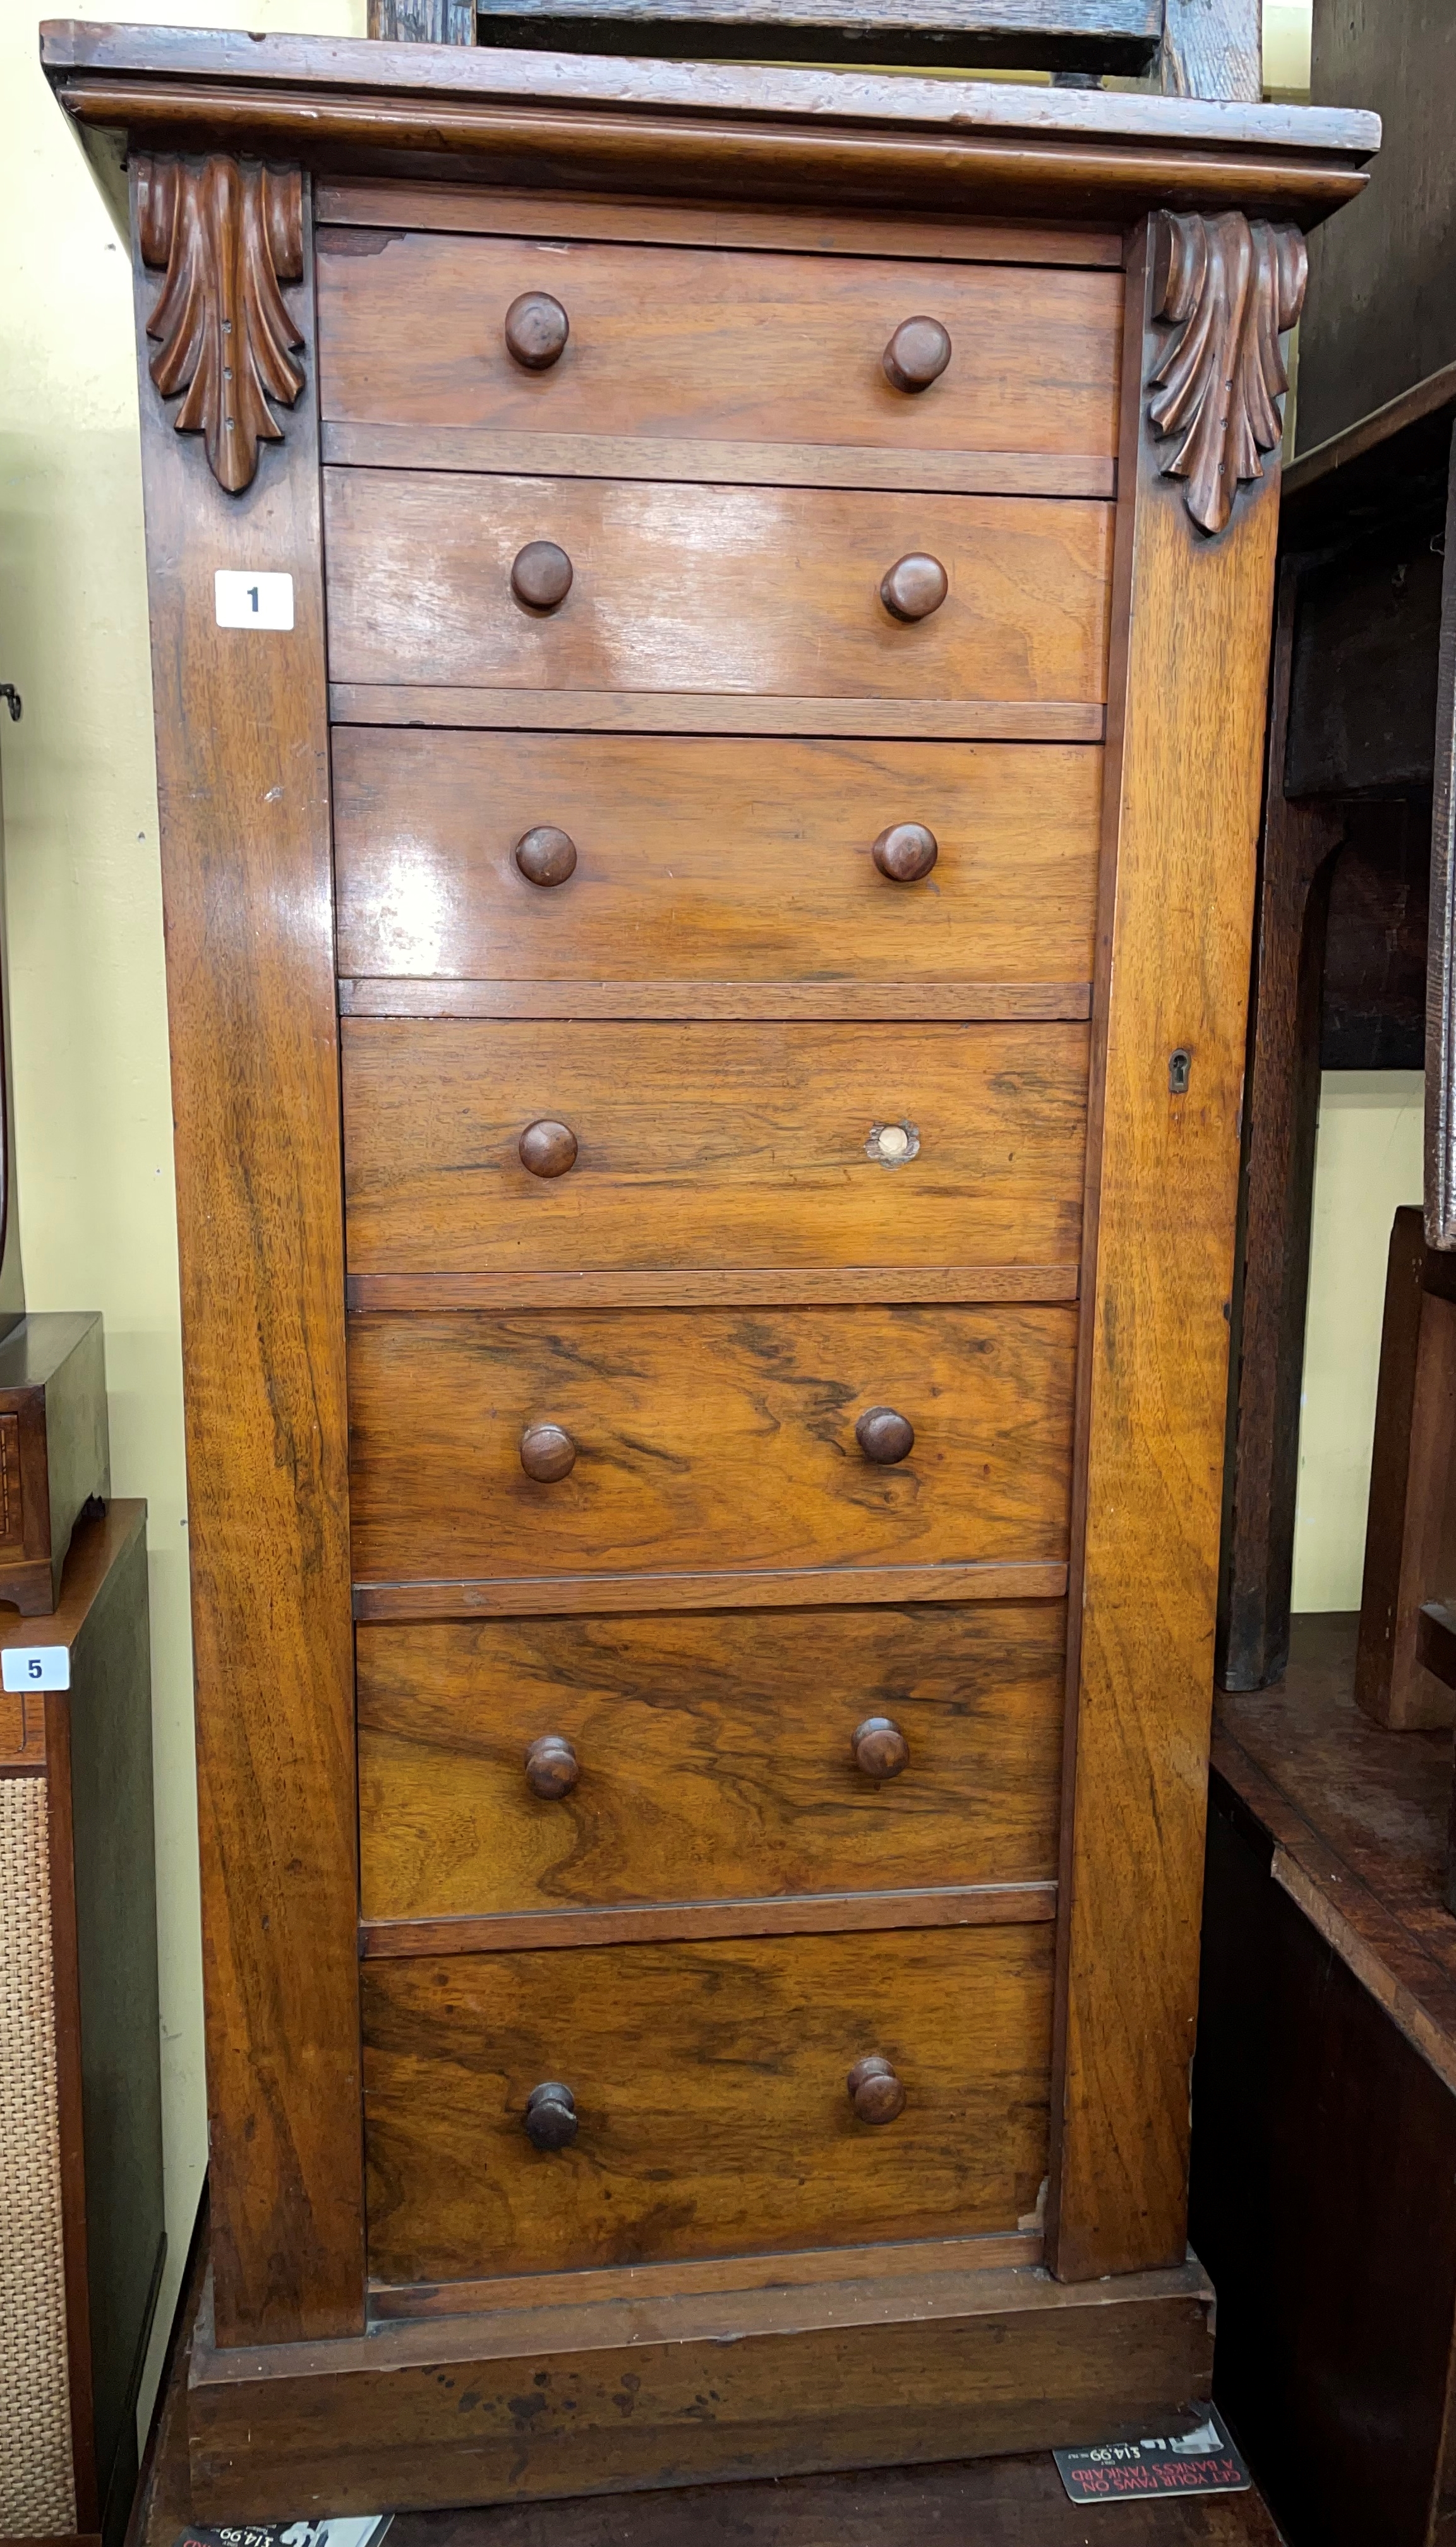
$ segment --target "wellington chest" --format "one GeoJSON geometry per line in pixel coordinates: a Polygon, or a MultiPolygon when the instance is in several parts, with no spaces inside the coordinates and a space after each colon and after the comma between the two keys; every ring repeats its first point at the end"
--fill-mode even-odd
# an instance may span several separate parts
{"type": "Polygon", "coordinates": [[[1245,1001],[1287,333],[1301,308],[1305,230],[1360,188],[1373,119],[1085,92],[72,26],[45,31],[48,70],[128,221],[134,254],[181,1218],[212,2118],[213,2267],[190,2390],[195,2507],[250,2516],[546,2495],[1090,2440],[1207,2396],[1211,2291],[1186,2245],[1186,2163],[1245,1001]]]}

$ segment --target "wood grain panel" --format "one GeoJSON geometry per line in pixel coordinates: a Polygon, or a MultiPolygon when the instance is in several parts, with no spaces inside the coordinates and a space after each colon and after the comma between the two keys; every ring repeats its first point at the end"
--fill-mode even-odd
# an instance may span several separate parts
{"type": "Polygon", "coordinates": [[[338,964],[342,976],[579,985],[581,994],[652,981],[720,987],[792,983],[826,997],[853,985],[856,1016],[881,985],[1086,985],[1091,977],[1102,760],[1097,748],[895,743],[431,733],[342,727],[333,733],[338,964]],[[920,884],[894,884],[875,867],[871,848],[880,832],[904,820],[926,824],[938,840],[938,863],[920,884]],[[542,823],[566,830],[578,850],[568,884],[544,890],[524,880],[511,855],[518,838],[542,823]]]}
{"type": "Polygon", "coordinates": [[[1065,1635],[1061,1604],[980,1606],[361,1627],[357,1636],[363,1917],[374,1920],[695,1897],[1037,1881],[1056,1874],[1065,1635]],[[555,1803],[536,1799],[523,1775],[526,1746],[546,1731],[565,1735],[582,1765],[578,1786],[555,1803]],[[867,1715],[889,1715],[907,1737],[911,1763],[896,1780],[878,1786],[854,1764],[850,1737],[867,1715]]]}
{"type": "Polygon", "coordinates": [[[1011,2230],[1034,2211],[1046,2160],[1052,1931],[1038,1927],[600,1949],[584,1954],[376,1963],[363,1970],[371,2271],[386,2282],[555,2269],[870,2238],[1011,2230]],[[890,2058],[907,2092],[904,2113],[881,2129],[860,2123],[845,2092],[848,2068],[869,2051],[890,2058]],[[576,2096],[581,2129],[571,2148],[546,2155],[526,2141],[521,2118],[531,2087],[561,2078],[576,2096]]]}
{"type": "Polygon", "coordinates": [[[520,1273],[407,1273],[353,1275],[346,1280],[347,1306],[356,1311],[518,1308],[835,1306],[869,1302],[1072,1301],[1078,1294],[1078,1266],[1071,1262],[1053,1267],[977,1265],[969,1267],[746,1269],[735,1273],[686,1270],[520,1273]]]}
{"type": "Polygon", "coordinates": [[[1058,1884],[1051,1880],[1017,1884],[977,1886],[956,1885],[897,1890],[844,1891],[654,1903],[643,1905],[456,1915],[361,1923],[360,1956],[371,1959],[590,1947],[628,1943],[992,1925],[1019,1925],[1057,1917],[1058,1884]]]}
{"type": "Polygon", "coordinates": [[[324,179],[316,189],[319,221],[406,230],[435,229],[557,240],[595,238],[695,246],[787,249],[805,253],[1021,264],[1121,267],[1124,243],[1119,231],[1038,221],[864,216],[849,210],[710,202],[630,201],[542,192],[521,195],[504,188],[416,182],[409,178],[340,178],[324,179]]]}
{"type": "MultiPolygon", "coordinates": [[[[363,2326],[364,2275],[358,2125],[357,1843],[348,1560],[342,1224],[316,416],[310,385],[289,415],[287,436],[243,494],[222,495],[196,436],[177,433],[149,379],[146,327],[158,285],[137,263],[135,283],[178,1198],[198,1750],[213,2233],[218,2340],[268,2342],[345,2333],[363,2326]],[[295,628],[264,635],[216,627],[214,570],[263,564],[294,576],[295,628]]],[[[306,280],[293,305],[305,337],[313,332],[306,280]]]]}
{"type": "MultiPolygon", "coordinates": [[[[787,2278],[804,2291],[860,2277],[883,2280],[912,2273],[929,2277],[1041,2263],[1042,2241],[1039,2232],[1012,2232],[870,2245],[805,2249],[794,2253],[694,2260],[691,2264],[631,2265],[572,2274],[567,2305],[592,2307],[617,2301],[648,2302],[783,2290],[787,2278]]],[[[428,2319],[458,2318],[462,2313],[542,2306],[546,2290],[541,2277],[527,2274],[442,2284],[371,2285],[371,2319],[382,2325],[428,2319]]],[[[565,2300],[562,2284],[550,2285],[565,2300]]]]}
{"type": "Polygon", "coordinates": [[[952,450],[905,453],[891,447],[528,432],[494,433],[470,427],[337,422],[323,428],[323,458],[329,463],[358,467],[753,484],[926,491],[985,495],[1112,497],[1116,491],[1116,464],[1109,456],[1011,451],[986,453],[952,450]]]}
{"type": "Polygon", "coordinates": [[[814,1608],[862,1605],[1065,1599],[1069,1570],[1064,1562],[1002,1560],[983,1562],[779,1569],[565,1574],[506,1579],[475,1578],[355,1583],[353,1613],[359,1623],[428,1623],[483,1617],[537,1617],[561,1615],[814,1608]]]}
{"type": "Polygon", "coordinates": [[[1092,502],[705,486],[329,469],[324,472],[331,677],[336,681],[594,691],[1012,700],[1098,703],[1105,697],[1110,507],[1092,502]],[[880,601],[880,579],[903,553],[931,550],[950,574],[949,598],[929,619],[899,623],[880,601]],[[563,604],[545,617],[523,611],[510,594],[510,565],[525,544],[546,538],[569,554],[576,578],[563,604]]]}
{"type": "Polygon", "coordinates": [[[598,1577],[642,1572],[944,1564],[1001,1559],[1058,1563],[1066,1557],[1074,1310],[1003,1307],[438,1316],[355,1318],[350,1337],[354,1562],[357,1579],[598,1577]],[[899,1407],[915,1427],[915,1448],[900,1465],[877,1467],[862,1456],[853,1432],[858,1415],[879,1404],[899,1407]],[[572,1472],[550,1486],[526,1477],[518,1455],[523,1427],[545,1419],[566,1427],[578,1449],[572,1472]]]}
{"type": "Polygon", "coordinates": [[[337,681],[330,686],[330,715],[336,725],[531,730],[631,735],[833,736],[899,740],[1101,744],[1106,715],[1101,703],[966,698],[829,698],[780,694],[543,690],[337,681]]]}
{"type": "Polygon", "coordinates": [[[1074,1531],[1076,1653],[1064,1864],[1065,2036],[1058,2078],[1049,2256],[1069,2279],[1130,2271],[1185,2254],[1189,2070],[1194,2045],[1244,1037],[1278,496],[1277,460],[1239,493],[1231,524],[1216,540],[1193,527],[1179,483],[1161,475],[1135,391],[1166,350],[1166,331],[1144,320],[1152,303],[1150,233],[1142,231],[1130,269],[1124,481],[1132,498],[1119,515],[1119,652],[1108,761],[1109,865],[1099,960],[1094,1099],[1101,1162],[1089,1180],[1089,1242],[1080,1380],[1084,1485],[1074,1531]],[[1170,1055],[1192,1056],[1186,1090],[1173,1084],[1170,1055]]]}
{"type": "Polygon", "coordinates": [[[321,413],[330,420],[484,429],[492,433],[701,438],[726,443],[859,445],[901,453],[994,451],[1111,456],[1115,448],[1122,276],[1108,272],[870,260],[774,252],[419,231],[374,239],[377,253],[361,257],[357,232],[322,230],[316,242],[321,413]],[[509,356],[502,331],[508,306],[524,292],[548,292],[566,307],[571,329],[564,353],[547,372],[527,372],[509,356]],[[950,365],[928,391],[909,395],[890,386],[881,355],[903,319],[923,313],[939,319],[953,341],[950,365]]]}
{"type": "Polygon", "coordinates": [[[871,1035],[851,1024],[643,1024],[350,1019],[342,1027],[348,1248],[351,1274],[808,1266],[1076,1264],[1083,1177],[1087,1029],[1076,1025],[882,1026],[871,1035]],[[541,1118],[569,1125],[579,1146],[568,1174],[543,1178],[521,1164],[520,1135],[541,1118]],[[872,1150],[882,1128],[918,1143],[917,1153],[890,1166],[872,1150]]]}
{"type": "Polygon", "coordinates": [[[395,1017],[530,1017],[627,1021],[692,1018],[837,1018],[851,1012],[864,1023],[929,1019],[968,1022],[1038,1018],[1050,1021],[1084,1021],[1091,1013],[1090,982],[1009,984],[896,982],[754,983],[658,981],[623,983],[514,982],[491,979],[439,980],[389,976],[339,981],[340,1015],[395,1017]]]}

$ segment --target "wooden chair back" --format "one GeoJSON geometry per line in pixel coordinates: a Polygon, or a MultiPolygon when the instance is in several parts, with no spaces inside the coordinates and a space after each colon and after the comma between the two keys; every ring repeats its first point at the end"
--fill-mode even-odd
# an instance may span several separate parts
{"type": "Polygon", "coordinates": [[[840,66],[931,67],[943,71],[1040,69],[1069,84],[1095,85],[1102,75],[1151,75],[1164,94],[1248,102],[1261,95],[1261,14],[1258,0],[370,0],[369,33],[382,39],[706,60],[810,61],[840,66]]]}

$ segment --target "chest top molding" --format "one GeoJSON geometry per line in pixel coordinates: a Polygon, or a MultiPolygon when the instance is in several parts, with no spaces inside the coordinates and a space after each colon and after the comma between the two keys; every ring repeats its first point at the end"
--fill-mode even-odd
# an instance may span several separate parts
{"type": "Polygon", "coordinates": [[[120,160],[127,147],[264,155],[341,173],[353,168],[568,188],[841,203],[929,214],[974,211],[1091,220],[1132,219],[1166,202],[1313,224],[1363,188],[1365,163],[1380,145],[1379,118],[1359,112],[789,67],[775,68],[52,21],[42,27],[42,62],[63,105],[81,127],[106,189],[120,211],[120,160]]]}

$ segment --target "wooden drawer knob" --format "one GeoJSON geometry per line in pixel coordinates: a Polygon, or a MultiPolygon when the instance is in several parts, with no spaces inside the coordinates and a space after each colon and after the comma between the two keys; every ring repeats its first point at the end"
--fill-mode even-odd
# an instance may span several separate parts
{"type": "Polygon", "coordinates": [[[577,861],[576,845],[568,834],[553,826],[541,826],[528,831],[516,843],[513,854],[517,869],[529,883],[543,888],[556,887],[565,882],[574,872],[577,861]]]}
{"type": "Polygon", "coordinates": [[[858,1418],[855,1428],[856,1440],[865,1457],[875,1464],[896,1464],[907,1457],[914,1445],[913,1427],[902,1415],[887,1407],[875,1407],[858,1418]]]}
{"type": "Polygon", "coordinates": [[[556,1120],[540,1119],[527,1126],[518,1139],[518,1154],[522,1164],[533,1176],[548,1180],[561,1177],[573,1167],[578,1154],[577,1139],[569,1126],[556,1120]]]}
{"type": "Polygon", "coordinates": [[[932,317],[917,314],[899,323],[885,348],[882,359],[885,375],[895,389],[908,395],[923,392],[946,370],[952,356],[952,341],[946,328],[932,317]]]}
{"type": "Polygon", "coordinates": [[[523,2122],[528,2137],[537,2151],[558,2152],[574,2141],[579,2126],[572,2090],[561,2082],[550,2081],[536,2085],[528,2096],[523,2122]]]}
{"type": "Polygon", "coordinates": [[[907,622],[919,621],[931,615],[942,605],[948,594],[948,575],[940,562],[928,554],[913,553],[899,559],[887,572],[880,587],[882,601],[893,616],[907,622]]]}
{"type": "Polygon", "coordinates": [[[525,1756],[525,1769],[528,1786],[536,1797],[549,1800],[558,1800],[574,1790],[580,1775],[577,1757],[569,1740],[557,1734],[546,1734],[533,1739],[525,1756]]]}
{"type": "MultiPolygon", "coordinates": [[[[534,373],[548,370],[558,361],[565,347],[569,332],[568,314],[560,302],[547,292],[531,291],[519,295],[507,308],[504,324],[505,343],[514,362],[534,373]]],[[[910,321],[909,325],[935,323],[910,321]]],[[[889,369],[889,351],[885,360],[889,369]]]]}
{"type": "Polygon", "coordinates": [[[862,1772],[877,1783],[887,1782],[899,1776],[909,1763],[909,1747],[905,1737],[892,1719],[873,1715],[860,1724],[851,1738],[855,1762],[862,1772]]]}
{"type": "Polygon", "coordinates": [[[511,588],[518,602],[533,611],[548,613],[558,607],[571,588],[573,573],[571,562],[565,551],[553,541],[539,540],[528,543],[517,555],[511,568],[511,588]]]}
{"type": "Polygon", "coordinates": [[[904,2089],[888,2061],[879,2056],[867,2056],[857,2062],[847,2075],[848,2092],[858,2118],[867,2124],[882,2125],[894,2121],[902,2111],[906,2101],[904,2089]]]}
{"type": "Polygon", "coordinates": [[[934,834],[925,826],[915,823],[900,823],[884,830],[874,841],[872,853],[876,867],[888,878],[897,882],[918,881],[929,873],[937,861],[939,845],[934,834]]]}
{"type": "Polygon", "coordinates": [[[521,1465],[527,1475],[538,1482],[557,1482],[568,1475],[575,1464],[576,1446],[567,1432],[556,1423],[540,1422],[528,1426],[522,1435],[519,1453],[521,1465]]]}

